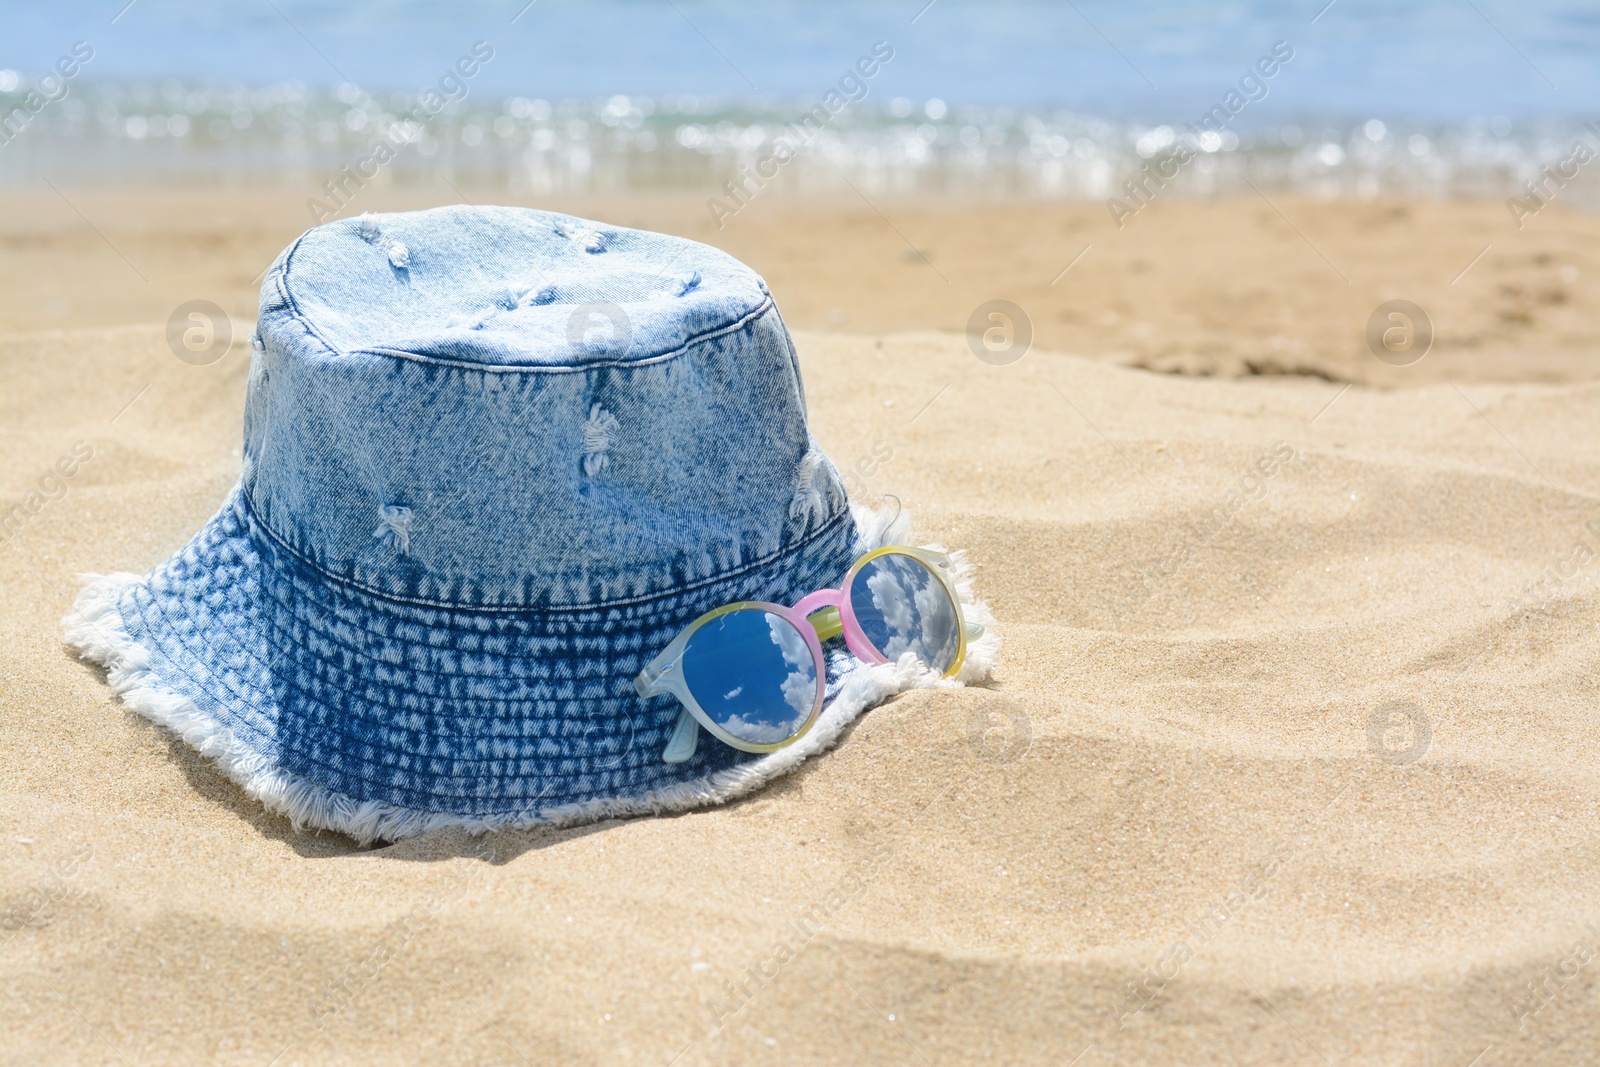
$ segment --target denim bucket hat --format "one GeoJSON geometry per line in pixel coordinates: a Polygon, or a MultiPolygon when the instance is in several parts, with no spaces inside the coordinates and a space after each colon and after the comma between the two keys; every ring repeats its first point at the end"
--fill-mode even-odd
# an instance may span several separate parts
{"type": "Polygon", "coordinates": [[[184,548],[148,574],[89,575],[66,624],[68,642],[101,666],[128,707],[173,730],[255,798],[302,826],[391,841],[447,825],[479,830],[681,810],[737,797],[830,745],[861,710],[907,687],[957,684],[987,676],[999,645],[990,616],[971,596],[965,559],[954,553],[954,577],[968,620],[988,625],[957,677],[943,680],[910,657],[873,667],[831,649],[824,712],[800,741],[762,756],[707,742],[681,763],[661,757],[681,710],[670,698],[642,699],[632,682],[643,666],[700,614],[737,601],[793,602],[840,581],[860,553],[907,538],[905,517],[851,507],[837,472],[809,432],[796,352],[764,281],[729,255],[695,242],[528,209],[452,207],[337,221],[308,231],[278,257],[265,278],[247,393],[241,478],[216,515],[184,548]]]}

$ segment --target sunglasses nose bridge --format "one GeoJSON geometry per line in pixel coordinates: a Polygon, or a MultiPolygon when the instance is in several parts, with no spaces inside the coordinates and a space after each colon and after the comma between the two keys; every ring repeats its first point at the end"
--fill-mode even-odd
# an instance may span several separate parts
{"type": "Polygon", "coordinates": [[[801,599],[792,610],[802,617],[807,617],[822,609],[830,607],[838,608],[842,606],[844,597],[842,590],[834,589],[827,589],[814,592],[801,599]]]}

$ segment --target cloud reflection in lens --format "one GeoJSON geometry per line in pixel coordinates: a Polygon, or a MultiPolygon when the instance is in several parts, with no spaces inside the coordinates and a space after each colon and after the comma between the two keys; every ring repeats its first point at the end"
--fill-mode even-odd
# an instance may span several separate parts
{"type": "Polygon", "coordinates": [[[921,562],[905,554],[891,553],[867,562],[857,574],[851,586],[851,604],[858,623],[874,647],[888,660],[895,663],[908,651],[923,663],[941,673],[947,672],[959,653],[959,614],[943,583],[921,562]]]}
{"type": "Polygon", "coordinates": [[[795,735],[804,726],[815,704],[817,691],[816,664],[810,648],[801,633],[788,620],[765,611],[750,609],[727,613],[697,630],[683,656],[684,676],[698,703],[714,723],[734,737],[751,744],[777,744],[795,735]]]}

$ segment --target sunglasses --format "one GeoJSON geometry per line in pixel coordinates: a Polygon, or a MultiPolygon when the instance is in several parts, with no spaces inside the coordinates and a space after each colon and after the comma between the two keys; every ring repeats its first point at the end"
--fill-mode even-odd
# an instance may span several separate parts
{"type": "Polygon", "coordinates": [[[684,708],[662,755],[667,763],[684,762],[696,753],[700,728],[741,752],[768,753],[794,743],[807,733],[823,709],[826,670],[821,642],[842,636],[851,653],[868,664],[896,663],[907,652],[944,677],[955,676],[964,661],[968,642],[984,633],[982,625],[965,623],[947,556],[920,549],[895,545],[871,551],[854,562],[840,588],[812,592],[792,607],[756,601],[736,602],[705,613],[689,625],[633,681],[642,698],[671,693],[684,708]]]}

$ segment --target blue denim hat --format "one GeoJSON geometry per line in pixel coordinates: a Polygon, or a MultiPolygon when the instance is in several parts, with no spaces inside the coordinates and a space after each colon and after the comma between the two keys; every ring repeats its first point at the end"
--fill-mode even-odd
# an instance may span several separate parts
{"type": "MultiPolygon", "coordinates": [[[[256,798],[302,825],[391,840],[447,825],[479,830],[682,809],[742,794],[830,744],[860,710],[907,686],[942,684],[910,662],[868,668],[841,651],[830,654],[828,706],[817,726],[797,743],[764,757],[708,742],[683,764],[661,758],[681,709],[671,698],[641,699],[631,681],[645,664],[701,613],[738,600],[790,603],[840,580],[858,554],[904,536],[904,521],[852,508],[836,471],[809,434],[796,351],[763,280],[727,254],[690,241],[527,209],[451,207],[334,222],[306,232],[266,274],[247,396],[242,476],[219,512],[185,548],[147,575],[90,576],[67,622],[69,642],[101,665],[129,707],[174,730],[256,798]]],[[[993,628],[969,650],[963,681],[987,674],[998,645],[993,628]]],[[[957,573],[969,619],[992,624],[957,573]]]]}

